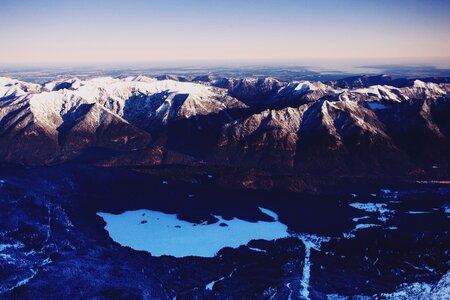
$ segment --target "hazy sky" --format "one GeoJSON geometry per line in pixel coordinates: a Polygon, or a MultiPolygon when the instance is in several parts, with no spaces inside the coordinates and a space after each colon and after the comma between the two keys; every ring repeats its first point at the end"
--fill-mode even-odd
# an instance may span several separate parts
{"type": "Polygon", "coordinates": [[[421,60],[435,57],[448,63],[450,55],[450,0],[232,0],[76,0],[0,0],[0,65],[117,63],[218,60],[223,61],[245,61],[258,60],[265,61],[323,59],[409,58],[421,60]]]}

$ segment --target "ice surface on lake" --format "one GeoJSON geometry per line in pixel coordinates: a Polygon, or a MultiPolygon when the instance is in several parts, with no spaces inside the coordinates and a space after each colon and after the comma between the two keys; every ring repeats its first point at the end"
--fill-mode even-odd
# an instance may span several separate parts
{"type": "Polygon", "coordinates": [[[289,236],[287,226],[279,222],[277,214],[264,208],[259,208],[262,212],[274,218],[276,221],[269,222],[263,221],[251,222],[235,218],[231,220],[225,220],[219,216],[215,216],[219,221],[213,224],[196,224],[178,219],[176,215],[144,209],[132,211],[127,211],[118,215],[100,212],[96,214],[103,218],[106,223],[105,228],[113,240],[123,246],[127,246],[133,249],[150,252],[154,256],[160,256],[165,255],[179,257],[193,256],[206,257],[214,257],[220,249],[227,247],[236,248],[242,245],[246,245],[249,241],[258,239],[273,240],[289,236]],[[220,226],[223,222],[228,226],[220,226]]]}
{"type": "Polygon", "coordinates": [[[260,211],[267,215],[272,217],[274,220],[278,221],[278,215],[272,211],[261,207],[257,207],[261,210],[260,211]]]}

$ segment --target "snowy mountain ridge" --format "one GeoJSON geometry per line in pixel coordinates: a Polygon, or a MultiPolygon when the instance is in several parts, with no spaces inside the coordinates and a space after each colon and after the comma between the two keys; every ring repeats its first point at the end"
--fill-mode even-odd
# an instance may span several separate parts
{"type": "Polygon", "coordinates": [[[302,170],[307,171],[331,168],[336,171],[354,169],[380,172],[391,167],[412,170],[419,164],[447,164],[450,150],[450,99],[450,84],[417,80],[409,81],[403,87],[380,84],[365,86],[356,80],[353,88],[347,81],[326,83],[306,81],[285,82],[272,78],[231,78],[199,77],[197,81],[178,81],[176,77],[157,78],[138,76],[121,78],[101,77],[84,80],[72,78],[39,84],[24,82],[8,78],[0,78],[0,153],[3,161],[36,164],[50,164],[87,157],[92,161],[92,151],[97,153],[94,160],[103,164],[189,164],[202,162],[272,170],[302,170]]]}

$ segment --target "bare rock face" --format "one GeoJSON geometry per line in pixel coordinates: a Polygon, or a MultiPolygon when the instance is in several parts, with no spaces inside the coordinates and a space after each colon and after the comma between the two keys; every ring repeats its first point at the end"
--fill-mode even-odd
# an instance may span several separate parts
{"type": "Polygon", "coordinates": [[[0,77],[0,158],[2,162],[33,164],[50,164],[76,160],[105,165],[142,166],[165,164],[233,166],[285,173],[342,175],[363,174],[379,175],[396,173],[405,174],[414,170],[433,167],[448,171],[450,147],[450,84],[443,80],[399,80],[381,76],[352,78],[327,83],[303,81],[285,82],[272,78],[248,78],[234,79],[209,77],[199,77],[190,82],[185,78],[165,76],[159,79],[140,76],[119,79],[105,78],[59,80],[40,85],[0,77]]]}
{"type": "Polygon", "coordinates": [[[286,83],[270,77],[268,78],[250,78],[230,79],[224,78],[211,81],[214,86],[220,87],[228,90],[231,95],[239,99],[249,105],[261,107],[265,105],[275,96],[279,93],[281,89],[288,85],[286,83]]]}
{"type": "Polygon", "coordinates": [[[120,151],[133,151],[145,148],[151,142],[150,134],[132,125],[119,116],[113,113],[96,103],[92,104],[87,104],[81,108],[80,116],[58,128],[60,145],[62,145],[62,152],[67,153],[76,152],[89,147],[97,147],[120,151]]]}
{"type": "Polygon", "coordinates": [[[322,172],[331,168],[332,171],[340,171],[347,170],[358,171],[366,169],[371,169],[375,172],[382,168],[390,165],[382,166],[378,164],[387,164],[393,159],[398,159],[401,155],[386,131],[384,124],[380,122],[375,113],[371,110],[359,105],[357,102],[345,101],[332,102],[325,100],[314,103],[306,113],[299,134],[299,138],[297,158],[297,167],[302,168],[315,168],[314,172],[322,172]]]}
{"type": "Polygon", "coordinates": [[[280,110],[265,110],[260,113],[251,115],[247,118],[238,120],[224,125],[217,147],[217,152],[221,159],[231,163],[236,163],[254,167],[261,166],[265,168],[293,168],[298,138],[298,133],[303,115],[308,105],[297,108],[287,108],[280,110]]]}

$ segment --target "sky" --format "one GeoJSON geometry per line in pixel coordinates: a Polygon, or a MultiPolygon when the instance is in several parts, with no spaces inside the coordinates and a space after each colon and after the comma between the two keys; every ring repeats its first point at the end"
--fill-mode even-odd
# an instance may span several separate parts
{"type": "Polygon", "coordinates": [[[376,61],[382,63],[435,61],[445,65],[450,64],[450,0],[234,0],[69,0],[0,0],[0,65],[36,65],[129,64],[145,62],[160,64],[182,62],[211,61],[230,62],[235,61],[252,62],[344,60],[376,61]]]}

